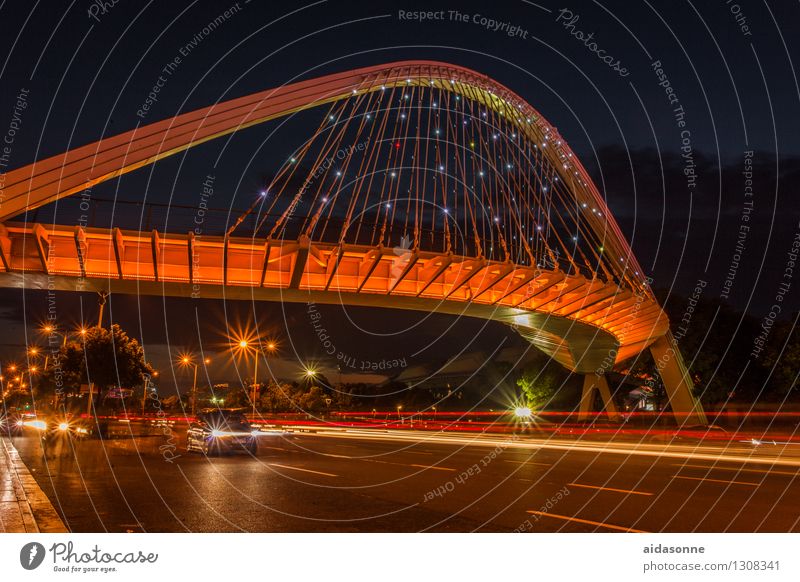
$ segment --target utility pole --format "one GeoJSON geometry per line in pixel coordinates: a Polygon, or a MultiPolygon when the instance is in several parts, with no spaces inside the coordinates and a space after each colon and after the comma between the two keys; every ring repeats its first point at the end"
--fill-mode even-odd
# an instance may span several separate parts
{"type": "MultiPolygon", "coordinates": [[[[103,319],[104,307],[106,303],[108,295],[108,292],[104,291],[98,291],[98,297],[99,311],[97,327],[101,329],[103,319]]],[[[93,411],[93,404],[94,382],[90,382],[87,403],[87,416],[91,418],[93,411]]],[[[85,347],[85,340],[84,342],[84,349],[85,347]]]]}
{"type": "Polygon", "coordinates": [[[256,413],[256,402],[258,382],[257,378],[258,372],[258,362],[260,354],[261,349],[260,340],[255,352],[254,377],[253,381],[252,402],[252,414],[255,419],[256,413]]]}
{"type": "Polygon", "coordinates": [[[196,416],[197,387],[197,380],[198,364],[193,364],[194,368],[194,374],[192,392],[191,399],[192,403],[191,406],[191,410],[192,418],[196,416]]]}

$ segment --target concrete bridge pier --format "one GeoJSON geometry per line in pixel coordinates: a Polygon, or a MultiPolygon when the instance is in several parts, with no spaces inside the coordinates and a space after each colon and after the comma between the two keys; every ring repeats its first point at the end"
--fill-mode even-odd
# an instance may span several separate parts
{"type": "Polygon", "coordinates": [[[669,399],[669,403],[674,417],[679,426],[704,425],[708,424],[707,418],[700,402],[695,397],[692,391],[693,384],[687,367],[671,331],[656,340],[650,347],[650,351],[663,382],[669,399]]]}
{"type": "MultiPolygon", "coordinates": [[[[656,340],[649,348],[666,390],[673,417],[679,426],[707,425],[708,421],[701,404],[692,391],[693,382],[676,342],[670,331],[656,340]]],[[[580,402],[578,419],[582,422],[589,421],[594,411],[595,393],[599,392],[603,402],[603,409],[612,420],[619,420],[620,416],[613,399],[605,375],[594,373],[584,374],[583,389],[580,402]]]]}
{"type": "Polygon", "coordinates": [[[605,411],[611,420],[620,420],[619,413],[612,397],[605,375],[594,373],[584,374],[584,380],[582,393],[580,402],[578,419],[582,422],[589,421],[593,410],[593,406],[596,392],[599,392],[603,402],[603,406],[605,411]]]}

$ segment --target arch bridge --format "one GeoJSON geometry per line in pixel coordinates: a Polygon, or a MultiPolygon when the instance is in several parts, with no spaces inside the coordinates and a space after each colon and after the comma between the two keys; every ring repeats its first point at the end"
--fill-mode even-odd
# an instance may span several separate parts
{"type": "Polygon", "coordinates": [[[626,240],[589,175],[557,130],[523,99],[491,78],[458,66],[439,62],[411,61],[375,66],[293,83],[156,122],[33,163],[5,174],[0,210],[0,286],[243,299],[351,304],[461,314],[504,322],[571,371],[586,375],[580,413],[587,416],[598,391],[609,414],[617,414],[603,373],[649,348],[658,362],[673,411],[683,423],[705,424],[704,412],[692,394],[692,384],[664,314],[626,240]],[[316,119],[313,133],[291,152],[247,210],[214,235],[202,232],[87,227],[30,221],[29,212],[205,142],[305,110],[316,119]]]}

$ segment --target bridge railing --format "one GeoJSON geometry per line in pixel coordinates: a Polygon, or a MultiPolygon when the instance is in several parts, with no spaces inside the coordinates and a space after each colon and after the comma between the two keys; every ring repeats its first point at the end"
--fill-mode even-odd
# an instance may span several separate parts
{"type": "MultiPolygon", "coordinates": [[[[60,200],[57,205],[49,205],[30,212],[17,219],[33,223],[65,225],[79,225],[85,228],[119,228],[123,230],[173,232],[180,233],[192,231],[201,236],[223,236],[226,232],[245,211],[240,208],[203,207],[188,205],[95,197],[89,198],[70,197],[60,200]]],[[[272,224],[280,218],[280,214],[265,215],[253,212],[245,217],[234,233],[238,237],[266,238],[272,224]]],[[[346,220],[337,216],[319,217],[312,234],[312,240],[334,244],[338,242],[346,220]]],[[[373,223],[368,216],[359,227],[350,226],[345,240],[347,244],[375,245],[379,242],[373,223]]],[[[441,230],[420,228],[419,244],[420,250],[447,253],[447,238],[441,230]]],[[[400,255],[410,248],[413,234],[396,227],[384,235],[383,244],[400,255]]],[[[285,239],[298,239],[310,216],[298,214],[290,217],[276,236],[285,239]]],[[[477,256],[478,249],[472,241],[463,239],[451,248],[456,255],[477,256]]],[[[572,265],[566,260],[558,260],[554,263],[549,257],[543,258],[539,267],[550,270],[558,268],[570,274],[572,265]]],[[[498,244],[485,259],[500,261],[506,260],[498,244]]],[[[517,264],[531,267],[528,256],[509,257],[517,264]]]]}

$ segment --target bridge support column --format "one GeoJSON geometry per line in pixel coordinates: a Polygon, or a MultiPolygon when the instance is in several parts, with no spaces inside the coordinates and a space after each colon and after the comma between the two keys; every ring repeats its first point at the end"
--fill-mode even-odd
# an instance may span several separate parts
{"type": "Polygon", "coordinates": [[[709,424],[701,404],[695,397],[692,391],[693,382],[671,331],[657,340],[649,348],[666,390],[672,412],[679,425],[709,424]]]}
{"type": "Polygon", "coordinates": [[[619,416],[616,406],[614,402],[605,376],[601,374],[592,373],[584,375],[584,381],[579,410],[578,420],[582,422],[590,420],[592,410],[595,397],[595,391],[598,390],[603,401],[603,406],[610,419],[617,420],[619,416]]]}

